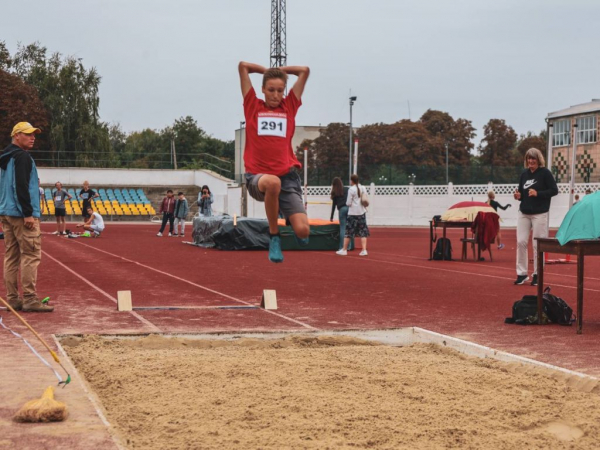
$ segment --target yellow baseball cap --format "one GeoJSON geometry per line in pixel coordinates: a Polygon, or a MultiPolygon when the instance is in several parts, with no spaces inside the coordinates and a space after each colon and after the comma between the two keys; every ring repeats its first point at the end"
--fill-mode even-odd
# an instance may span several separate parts
{"type": "Polygon", "coordinates": [[[19,133],[30,134],[34,133],[37,134],[41,133],[41,129],[33,127],[30,123],[26,122],[19,122],[14,126],[12,131],[11,133],[11,137],[19,133]]]}

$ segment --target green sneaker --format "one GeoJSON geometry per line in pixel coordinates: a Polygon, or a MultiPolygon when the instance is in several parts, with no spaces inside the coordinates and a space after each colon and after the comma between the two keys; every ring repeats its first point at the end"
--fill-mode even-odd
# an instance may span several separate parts
{"type": "Polygon", "coordinates": [[[283,255],[281,249],[281,239],[279,235],[271,235],[270,239],[269,248],[269,260],[274,263],[279,263],[283,262],[283,255]]]}

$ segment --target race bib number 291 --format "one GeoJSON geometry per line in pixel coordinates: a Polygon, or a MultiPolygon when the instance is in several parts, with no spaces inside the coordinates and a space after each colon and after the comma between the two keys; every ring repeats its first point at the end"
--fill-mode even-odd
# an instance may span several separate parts
{"type": "Polygon", "coordinates": [[[270,112],[258,113],[258,136],[272,136],[284,138],[286,137],[287,127],[287,114],[270,112]]]}

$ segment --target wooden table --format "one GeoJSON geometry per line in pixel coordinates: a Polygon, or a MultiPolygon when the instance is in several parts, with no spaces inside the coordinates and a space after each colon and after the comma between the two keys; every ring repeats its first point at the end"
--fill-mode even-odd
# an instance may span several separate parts
{"type": "Polygon", "coordinates": [[[584,285],[584,260],[585,256],[600,256],[600,239],[586,240],[574,240],[567,243],[562,247],[556,238],[537,238],[537,244],[538,294],[538,318],[541,324],[543,305],[544,275],[544,252],[563,254],[569,254],[576,255],[577,259],[577,295],[576,330],[577,334],[582,334],[583,299],[584,285]]]}
{"type": "MultiPolygon", "coordinates": [[[[464,238],[467,239],[467,230],[470,229],[473,222],[471,221],[438,221],[430,220],[430,239],[429,260],[433,259],[433,244],[434,228],[441,226],[443,229],[443,238],[446,238],[446,228],[464,228],[464,238]]],[[[442,254],[445,254],[445,241],[443,241],[442,254]]]]}

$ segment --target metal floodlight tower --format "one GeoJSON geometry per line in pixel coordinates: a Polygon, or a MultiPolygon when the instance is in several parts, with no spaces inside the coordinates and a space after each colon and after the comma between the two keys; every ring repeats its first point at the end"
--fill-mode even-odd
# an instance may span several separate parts
{"type": "Polygon", "coordinates": [[[286,34],[286,0],[272,0],[271,15],[271,33],[270,56],[270,67],[281,67],[287,65],[286,34]]]}

